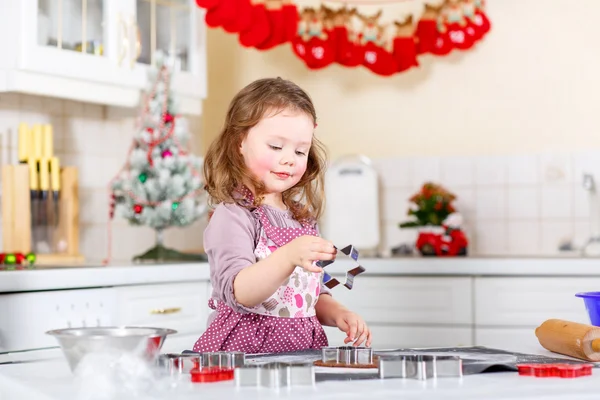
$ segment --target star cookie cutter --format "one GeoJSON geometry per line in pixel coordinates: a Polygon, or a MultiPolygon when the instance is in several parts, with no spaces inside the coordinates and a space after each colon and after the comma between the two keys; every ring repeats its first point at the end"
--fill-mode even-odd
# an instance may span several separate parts
{"type": "MultiPolygon", "coordinates": [[[[359,252],[351,245],[349,245],[340,250],[340,251],[354,261],[358,266],[346,272],[346,280],[344,284],[343,284],[347,289],[351,290],[354,282],[354,278],[358,275],[366,271],[358,262],[359,252]]],[[[331,277],[328,273],[324,272],[323,277],[323,283],[327,288],[331,289],[339,285],[341,283],[335,278],[331,277]]],[[[335,261],[329,260],[323,260],[316,263],[318,267],[324,268],[329,265],[335,261]]]]}
{"type": "Polygon", "coordinates": [[[462,361],[460,357],[456,356],[407,355],[402,356],[380,356],[379,361],[378,374],[380,379],[388,379],[401,378],[408,379],[425,380],[433,378],[452,377],[462,377],[462,361]]]}
{"type": "Polygon", "coordinates": [[[261,365],[247,365],[243,367],[234,369],[234,378],[236,387],[263,387],[276,389],[294,386],[314,386],[315,382],[315,375],[313,363],[292,363],[274,362],[261,365]]]}

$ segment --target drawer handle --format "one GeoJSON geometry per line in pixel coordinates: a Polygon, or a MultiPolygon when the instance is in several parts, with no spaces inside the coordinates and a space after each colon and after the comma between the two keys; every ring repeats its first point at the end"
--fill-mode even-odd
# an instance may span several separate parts
{"type": "Polygon", "coordinates": [[[150,314],[159,314],[161,315],[172,314],[180,312],[183,309],[180,307],[175,307],[173,308],[160,309],[155,309],[150,311],[150,314]]]}

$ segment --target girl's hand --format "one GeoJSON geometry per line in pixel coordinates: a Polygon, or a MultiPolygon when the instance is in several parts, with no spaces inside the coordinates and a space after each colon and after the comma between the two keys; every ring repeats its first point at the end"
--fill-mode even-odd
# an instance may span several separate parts
{"type": "Polygon", "coordinates": [[[310,272],[314,272],[318,273],[322,272],[322,268],[315,265],[315,261],[326,260],[331,260],[335,259],[337,251],[332,243],[326,240],[316,236],[304,235],[293,240],[279,249],[286,252],[292,266],[299,266],[310,272]]]}
{"type": "Polygon", "coordinates": [[[350,311],[347,310],[340,313],[335,319],[335,324],[339,329],[347,334],[347,336],[344,340],[345,345],[353,342],[353,346],[359,346],[364,342],[366,347],[371,347],[371,333],[367,325],[360,316],[350,311]]]}

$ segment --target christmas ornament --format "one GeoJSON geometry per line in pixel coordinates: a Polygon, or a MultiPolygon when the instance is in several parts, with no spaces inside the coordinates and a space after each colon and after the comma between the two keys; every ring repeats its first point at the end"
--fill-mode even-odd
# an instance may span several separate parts
{"type": "Polygon", "coordinates": [[[164,158],[167,158],[172,156],[173,155],[171,151],[167,149],[168,150],[164,150],[161,155],[163,159],[164,158]]]}
{"type": "Polygon", "coordinates": [[[143,210],[143,206],[142,206],[138,204],[137,204],[135,205],[134,205],[133,209],[136,214],[140,214],[143,210]]]}
{"type": "Polygon", "coordinates": [[[246,29],[240,32],[239,37],[239,42],[246,47],[255,47],[266,41],[269,37],[271,33],[270,23],[268,13],[265,5],[264,0],[252,0],[252,24],[246,29]]]}
{"type": "Polygon", "coordinates": [[[4,260],[4,264],[8,265],[12,265],[16,264],[16,261],[17,259],[15,254],[6,254],[4,260]]]}
{"type": "Polygon", "coordinates": [[[330,22],[330,15],[326,13],[326,9],[323,7],[316,9],[309,7],[302,10],[299,32],[293,43],[296,54],[302,59],[309,68],[314,69],[320,69],[329,65],[335,61],[335,52],[333,46],[334,41],[332,35],[328,34],[325,29],[325,16],[330,22]]]}
{"type": "Polygon", "coordinates": [[[443,16],[447,25],[447,35],[454,49],[466,50],[470,48],[474,45],[474,31],[472,35],[470,35],[466,32],[467,28],[467,21],[464,14],[461,0],[449,0],[444,10],[443,16]]]}
{"type": "Polygon", "coordinates": [[[140,173],[138,177],[138,179],[141,183],[145,183],[147,179],[147,174],[145,173],[140,173]]]}
{"type": "Polygon", "coordinates": [[[373,16],[358,15],[363,23],[363,29],[360,35],[360,43],[364,50],[363,65],[375,73],[381,75],[388,76],[397,72],[397,66],[394,58],[392,54],[384,48],[385,43],[384,32],[384,28],[377,22],[382,14],[381,10],[373,16]]]}
{"type": "Polygon", "coordinates": [[[357,15],[356,8],[349,10],[346,6],[332,13],[333,29],[332,34],[334,38],[335,56],[335,61],[340,64],[349,67],[354,67],[362,64],[364,56],[364,50],[356,42],[356,34],[351,22],[353,16],[357,15]]]}
{"type": "Polygon", "coordinates": [[[173,122],[174,118],[172,114],[166,113],[163,118],[165,124],[167,124],[173,122]]]}
{"type": "Polygon", "coordinates": [[[25,255],[21,253],[16,253],[15,256],[15,263],[21,265],[25,260],[25,255]]]}
{"type": "Polygon", "coordinates": [[[179,203],[175,202],[173,202],[171,207],[174,212],[179,206],[179,203]]]}
{"type": "Polygon", "coordinates": [[[29,253],[26,255],[26,259],[29,264],[29,265],[33,265],[36,261],[36,255],[33,253],[29,253]]]}
{"type": "Polygon", "coordinates": [[[484,0],[472,0],[475,6],[475,13],[474,24],[480,28],[482,36],[488,33],[491,28],[491,24],[489,20],[484,11],[485,5],[484,0]]]}
{"type": "Polygon", "coordinates": [[[235,20],[237,16],[236,9],[236,4],[235,0],[220,0],[216,5],[208,10],[205,17],[205,21],[208,26],[214,28],[219,27],[225,24],[231,24],[235,20]]]}
{"type": "Polygon", "coordinates": [[[227,21],[223,22],[222,26],[225,31],[231,33],[237,33],[250,27],[252,23],[252,5],[249,0],[234,0],[235,9],[236,11],[235,16],[227,21]]]}

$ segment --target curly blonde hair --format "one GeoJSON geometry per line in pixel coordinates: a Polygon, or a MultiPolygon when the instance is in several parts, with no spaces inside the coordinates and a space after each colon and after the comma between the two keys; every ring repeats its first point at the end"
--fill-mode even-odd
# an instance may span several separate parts
{"type": "MultiPolygon", "coordinates": [[[[247,168],[240,150],[241,144],[250,130],[270,111],[290,110],[302,112],[311,117],[316,126],[317,119],[315,109],[311,99],[307,93],[292,82],[278,77],[256,80],[245,87],[234,97],[229,106],[223,128],[219,136],[210,146],[204,160],[204,169],[205,189],[209,196],[209,203],[212,207],[220,203],[236,203],[243,205],[235,195],[237,189],[244,184],[249,183],[254,191],[255,197],[253,207],[259,206],[262,202],[265,191],[264,184],[255,178],[247,168]]],[[[306,172],[295,186],[282,193],[284,203],[290,210],[298,221],[305,222],[316,220],[322,215],[324,204],[324,174],[327,162],[325,148],[317,138],[313,136],[312,145],[308,153],[306,172]]]]}

